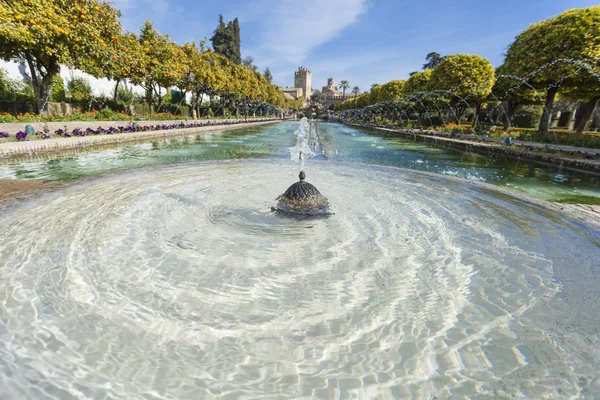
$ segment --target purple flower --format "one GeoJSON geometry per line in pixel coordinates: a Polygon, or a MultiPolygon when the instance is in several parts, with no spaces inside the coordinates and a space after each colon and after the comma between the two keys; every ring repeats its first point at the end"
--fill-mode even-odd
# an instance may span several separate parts
{"type": "Polygon", "coordinates": [[[18,141],[23,140],[27,137],[27,135],[24,131],[20,131],[16,133],[16,137],[18,141]]]}
{"type": "Polygon", "coordinates": [[[85,132],[78,128],[74,128],[76,129],[73,129],[72,134],[75,136],[86,136],[86,132],[85,132]]]}
{"type": "Polygon", "coordinates": [[[7,138],[11,135],[9,133],[5,132],[0,132],[0,138],[7,138]]]}

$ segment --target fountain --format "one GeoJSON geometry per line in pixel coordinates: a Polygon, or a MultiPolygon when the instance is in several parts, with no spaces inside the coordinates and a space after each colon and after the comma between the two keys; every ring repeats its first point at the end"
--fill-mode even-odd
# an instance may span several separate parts
{"type": "Polygon", "coordinates": [[[286,192],[277,198],[278,202],[276,210],[282,212],[286,212],[298,214],[313,215],[324,215],[328,214],[329,206],[329,202],[318,190],[314,185],[304,181],[306,176],[303,170],[299,175],[300,180],[289,187],[286,192]]]}
{"type": "MultiPolygon", "coordinates": [[[[291,124],[281,124],[268,142],[280,141],[274,157],[177,162],[123,170],[57,184],[33,195],[0,201],[0,398],[295,398],[441,398],[466,397],[593,398],[599,397],[600,350],[598,343],[600,300],[594,294],[599,286],[600,235],[596,229],[527,198],[493,186],[434,173],[375,165],[356,150],[361,142],[367,154],[382,154],[385,141],[348,128],[326,127],[320,132],[324,147],[352,155],[354,162],[336,158],[311,160],[310,180],[328,183],[327,196],[335,201],[336,218],[281,218],[269,210],[273,200],[298,172],[298,165],[281,159],[288,141],[281,135],[291,124]],[[335,140],[325,129],[345,129],[335,140]]],[[[203,137],[202,148],[218,149],[227,142],[203,137]]],[[[316,196],[301,177],[294,190],[316,196]]]]}
{"type": "MultiPolygon", "coordinates": [[[[273,211],[304,215],[329,215],[329,201],[319,191],[315,186],[305,181],[306,175],[302,170],[299,175],[300,180],[289,187],[284,194],[280,195],[277,199],[278,203],[276,208],[272,208],[273,211]]],[[[297,142],[295,146],[287,149],[290,154],[293,161],[299,161],[303,167],[305,157],[315,157],[315,152],[312,150],[316,148],[318,141],[318,137],[315,125],[311,127],[306,117],[301,119],[299,127],[295,132],[297,138],[297,142]]]]}

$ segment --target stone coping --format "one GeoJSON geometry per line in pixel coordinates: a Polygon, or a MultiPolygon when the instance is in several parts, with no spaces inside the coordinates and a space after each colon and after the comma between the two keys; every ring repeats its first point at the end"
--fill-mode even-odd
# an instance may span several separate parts
{"type": "Polygon", "coordinates": [[[231,130],[280,122],[283,120],[277,119],[267,120],[242,122],[220,125],[212,125],[197,127],[151,131],[94,135],[79,137],[71,137],[67,138],[59,137],[43,140],[12,142],[0,143],[0,159],[4,158],[20,156],[33,156],[40,153],[68,150],[69,149],[91,147],[119,143],[145,140],[152,139],[158,139],[166,137],[186,135],[204,132],[231,130]]]}
{"type": "Polygon", "coordinates": [[[191,119],[165,120],[131,120],[109,121],[80,121],[58,122],[38,122],[0,123],[0,132],[7,132],[12,136],[20,131],[24,131],[26,125],[30,125],[34,128],[36,132],[41,131],[47,126],[51,135],[57,130],[67,128],[71,131],[77,128],[83,130],[89,128],[93,129],[102,128],[125,126],[135,123],[140,126],[158,125],[156,124],[166,125],[196,123],[204,123],[221,124],[235,122],[239,121],[250,122],[254,120],[262,120],[267,118],[251,117],[247,119],[234,118],[224,119],[199,119],[195,120],[191,119]]]}

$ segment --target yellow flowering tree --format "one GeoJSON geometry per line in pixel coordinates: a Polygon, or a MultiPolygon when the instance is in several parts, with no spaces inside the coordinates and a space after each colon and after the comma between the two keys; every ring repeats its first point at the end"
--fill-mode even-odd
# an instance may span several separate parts
{"type": "Polygon", "coordinates": [[[36,99],[37,110],[40,114],[46,112],[51,91],[52,78],[60,73],[61,65],[81,69],[95,76],[100,76],[102,71],[99,66],[102,60],[106,60],[109,53],[109,43],[121,30],[118,20],[118,13],[107,1],[87,0],[2,0],[0,4],[0,58],[9,61],[20,60],[25,62],[29,68],[36,99]]]}
{"type": "Polygon", "coordinates": [[[138,38],[139,48],[139,54],[132,60],[131,71],[131,82],[142,87],[146,93],[146,99],[152,110],[155,103],[157,103],[160,108],[165,92],[162,90],[174,86],[182,80],[186,72],[186,55],[182,48],[170,40],[168,35],[162,35],[154,29],[150,21],[146,20],[142,27],[138,38]]]}

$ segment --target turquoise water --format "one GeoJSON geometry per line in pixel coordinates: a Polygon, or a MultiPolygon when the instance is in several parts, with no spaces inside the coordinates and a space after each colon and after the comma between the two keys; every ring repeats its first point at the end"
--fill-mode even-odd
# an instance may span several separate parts
{"type": "MultiPolygon", "coordinates": [[[[337,124],[322,123],[318,126],[322,147],[317,159],[383,165],[431,172],[508,187],[545,200],[569,203],[600,204],[600,177],[544,165],[465,152],[460,150],[434,146],[382,133],[369,132],[337,124]]],[[[21,179],[65,180],[112,171],[138,167],[191,161],[252,158],[257,159],[290,159],[286,149],[295,144],[294,132],[299,122],[286,122],[280,124],[257,127],[208,135],[203,134],[88,150],[46,155],[36,157],[0,161],[0,178],[21,179]]]]}

